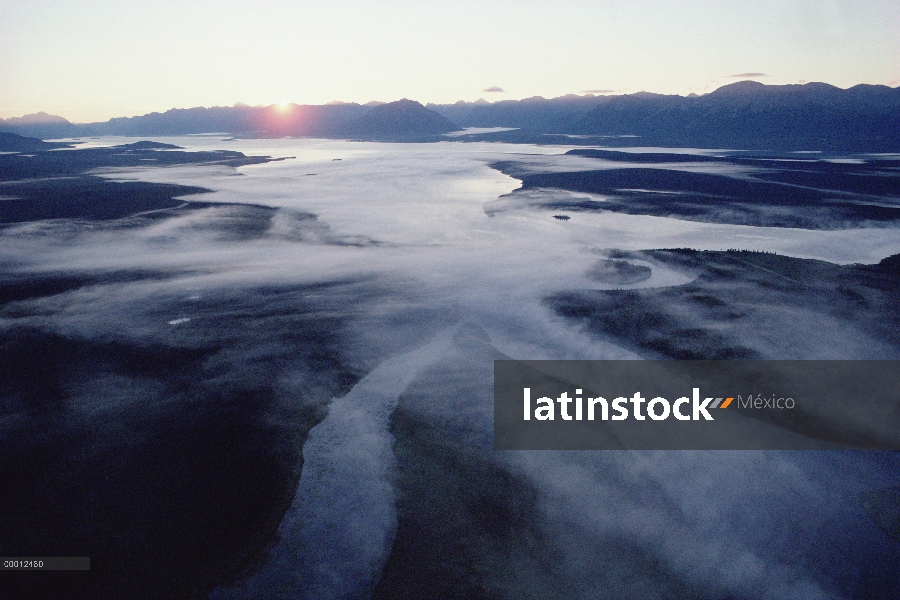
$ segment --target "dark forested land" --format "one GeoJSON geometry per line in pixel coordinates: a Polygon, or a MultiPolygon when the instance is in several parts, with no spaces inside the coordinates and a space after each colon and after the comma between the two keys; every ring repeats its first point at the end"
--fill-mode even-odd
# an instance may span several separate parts
{"type": "MultiPolygon", "coordinates": [[[[301,449],[308,430],[323,417],[328,400],[347,391],[358,377],[345,363],[337,344],[342,320],[322,313],[335,310],[336,299],[316,300],[331,292],[347,303],[353,293],[346,282],[233,289],[225,286],[185,300],[185,293],[160,293],[131,304],[122,286],[159,286],[186,273],[181,270],[107,269],[89,262],[77,268],[28,269],[13,258],[0,269],[0,525],[0,549],[4,556],[90,556],[90,572],[4,573],[0,599],[206,598],[208,590],[228,583],[257,564],[292,499],[302,467],[301,449]],[[300,395],[279,375],[286,364],[304,388],[300,395]],[[64,313],[94,307],[75,330],[64,313]],[[191,318],[175,319],[189,310],[191,318]]],[[[176,146],[145,141],[108,148],[77,149],[27,138],[2,136],[6,154],[0,155],[0,225],[10,237],[44,235],[74,247],[73,233],[153,225],[156,219],[176,219],[185,211],[210,211],[219,215],[193,227],[194,235],[214,229],[218,239],[232,240],[264,235],[275,208],[199,201],[190,198],[209,189],[135,181],[114,182],[96,175],[94,169],[154,165],[247,165],[271,160],[229,151],[189,152],[176,146]],[[49,220],[63,221],[30,233],[21,224],[49,220]]],[[[111,243],[109,253],[131,252],[111,243]]],[[[301,225],[315,217],[298,215],[301,225]]]]}
{"type": "Polygon", "coordinates": [[[758,252],[677,249],[636,252],[615,252],[604,261],[626,262],[635,260],[682,270],[695,278],[688,285],[640,289],[596,289],[574,290],[553,295],[546,300],[558,314],[585,323],[591,331],[647,358],[690,359],[788,359],[801,356],[888,358],[898,359],[900,351],[900,256],[889,257],[874,265],[843,265],[758,252]]]}
{"type": "Polygon", "coordinates": [[[212,204],[207,202],[188,202],[182,197],[210,191],[199,187],[131,181],[116,182],[90,173],[95,169],[115,167],[135,167],[196,164],[216,164],[234,167],[271,161],[269,157],[249,157],[235,151],[188,151],[173,145],[144,141],[114,147],[77,149],[65,144],[53,144],[11,134],[0,134],[0,151],[11,152],[0,156],[0,223],[19,223],[49,219],[115,220],[128,216],[164,210],[188,210],[212,204]]]}
{"type": "Polygon", "coordinates": [[[859,160],[854,162],[832,162],[828,160],[751,156],[708,156],[668,153],[636,153],[591,149],[574,149],[567,154],[600,159],[595,170],[560,171],[557,167],[541,173],[541,167],[524,162],[508,161],[492,164],[495,168],[522,181],[522,187],[506,197],[506,207],[515,205],[516,199],[548,210],[603,211],[670,217],[695,221],[758,226],[815,229],[838,229],[865,226],[893,226],[900,222],[900,161],[892,159],[859,160]],[[529,195],[530,190],[553,189],[596,195],[584,197],[547,194],[539,201],[529,195]],[[698,163],[705,163],[714,168],[697,170],[698,163]]]}

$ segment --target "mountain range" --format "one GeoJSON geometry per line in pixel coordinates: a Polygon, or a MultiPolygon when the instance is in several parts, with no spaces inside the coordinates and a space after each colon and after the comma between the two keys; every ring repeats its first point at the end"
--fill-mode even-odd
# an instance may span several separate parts
{"type": "Polygon", "coordinates": [[[177,109],[128,118],[116,118],[102,123],[76,124],[44,113],[0,121],[0,130],[45,139],[99,135],[181,135],[213,132],[244,137],[300,136],[372,140],[433,141],[462,128],[507,128],[515,131],[484,133],[466,139],[621,146],[703,147],[771,151],[823,151],[900,152],[900,88],[875,85],[858,85],[845,90],[822,82],[780,86],[742,80],[701,96],[662,95],[643,92],[616,96],[570,95],[549,99],[539,97],[490,103],[482,101],[427,106],[405,99],[390,103],[248,106],[177,109]]]}
{"type": "Polygon", "coordinates": [[[412,100],[404,99],[395,102],[364,105],[352,103],[334,103],[323,105],[302,105],[292,104],[251,107],[240,103],[231,107],[172,109],[163,113],[155,112],[140,116],[117,118],[104,122],[85,124],[73,124],[63,118],[40,113],[16,119],[0,120],[0,131],[43,139],[98,136],[102,135],[153,136],[217,133],[246,137],[283,137],[288,136],[410,141],[426,141],[445,133],[461,129],[442,115],[412,100]]]}

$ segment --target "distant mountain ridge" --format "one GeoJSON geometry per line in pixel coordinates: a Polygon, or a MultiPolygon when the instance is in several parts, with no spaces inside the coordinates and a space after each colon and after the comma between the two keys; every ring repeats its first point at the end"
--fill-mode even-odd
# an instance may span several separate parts
{"type": "Polygon", "coordinates": [[[407,141],[430,140],[444,133],[459,130],[459,126],[437,113],[412,100],[403,99],[395,102],[364,105],[349,103],[337,103],[322,105],[298,105],[294,104],[251,107],[240,103],[231,107],[201,107],[185,109],[171,109],[163,113],[156,112],[134,117],[113,118],[106,122],[86,124],[73,124],[62,118],[44,114],[47,118],[32,120],[23,118],[0,121],[0,130],[25,136],[44,139],[106,135],[153,136],[217,133],[250,137],[276,137],[293,136],[407,141]]]}
{"type": "Polygon", "coordinates": [[[604,101],[606,97],[589,95],[579,96],[571,94],[549,100],[542,97],[533,97],[520,100],[507,100],[489,103],[481,99],[470,103],[460,101],[450,105],[442,105],[428,104],[428,108],[440,113],[463,127],[514,127],[542,133],[575,133],[569,130],[573,122],[604,101]]]}
{"type": "Polygon", "coordinates": [[[428,105],[434,110],[451,117],[463,127],[516,127],[521,131],[495,134],[495,139],[538,142],[564,142],[559,136],[586,136],[583,140],[572,139],[565,143],[619,146],[627,145],[720,148],[772,151],[818,150],[823,151],[900,152],[900,88],[864,84],[845,89],[822,83],[787,85],[767,85],[753,81],[741,81],[721,87],[709,94],[685,96],[656,94],[645,92],[614,96],[567,96],[551,99],[538,98],[492,103],[458,103],[450,105],[428,105]]]}
{"type": "Polygon", "coordinates": [[[103,123],[91,124],[87,126],[100,134],[109,135],[177,135],[207,133],[224,133],[236,135],[255,135],[263,137],[298,136],[322,136],[361,117],[368,109],[356,104],[326,105],[304,105],[288,104],[283,106],[253,107],[239,104],[232,107],[201,107],[186,109],[171,109],[163,113],[156,112],[134,117],[115,118],[103,123]]]}
{"type": "Polygon", "coordinates": [[[774,86],[747,81],[724,86],[709,94],[692,98],[658,95],[625,96],[611,97],[571,124],[569,128],[575,134],[640,136],[642,145],[793,151],[806,150],[875,152],[900,150],[900,88],[860,85],[846,90],[820,83],[774,86]]]}
{"type": "Polygon", "coordinates": [[[464,139],[616,146],[628,145],[721,148],[772,151],[900,152],[900,89],[877,85],[858,85],[846,90],[820,82],[794,85],[767,85],[752,81],[740,81],[703,95],[678,96],[643,92],[616,96],[570,95],[549,99],[539,97],[490,103],[483,100],[443,105],[426,105],[405,99],[390,103],[305,105],[255,107],[239,104],[232,107],[173,109],[165,112],[82,125],[40,113],[27,118],[0,120],[0,130],[46,139],[98,135],[177,135],[214,132],[247,137],[299,136],[377,140],[432,141],[461,127],[513,128],[517,131],[468,136],[464,139]]]}
{"type": "Polygon", "coordinates": [[[22,117],[15,117],[4,120],[0,118],[0,124],[4,123],[15,126],[21,125],[42,124],[54,123],[56,124],[69,122],[64,118],[59,116],[49,114],[42,111],[41,112],[25,115],[22,117]]]}
{"type": "Polygon", "coordinates": [[[378,105],[373,107],[357,120],[347,125],[344,133],[370,139],[403,139],[433,136],[460,130],[459,126],[444,116],[432,110],[428,109],[418,102],[406,99],[402,99],[395,102],[378,105]]]}
{"type": "Polygon", "coordinates": [[[71,137],[81,135],[81,127],[71,123],[62,117],[45,113],[45,111],[7,119],[0,119],[0,132],[14,133],[21,136],[45,139],[71,137]]]}

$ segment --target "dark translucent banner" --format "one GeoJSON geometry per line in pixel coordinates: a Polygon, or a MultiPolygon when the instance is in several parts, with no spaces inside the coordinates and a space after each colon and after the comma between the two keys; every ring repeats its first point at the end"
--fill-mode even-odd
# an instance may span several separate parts
{"type": "Polygon", "coordinates": [[[729,449],[733,450],[794,449],[867,449],[900,450],[900,361],[788,361],[728,360],[720,361],[495,361],[495,450],[530,449],[574,450],[579,449],[729,449]]]}

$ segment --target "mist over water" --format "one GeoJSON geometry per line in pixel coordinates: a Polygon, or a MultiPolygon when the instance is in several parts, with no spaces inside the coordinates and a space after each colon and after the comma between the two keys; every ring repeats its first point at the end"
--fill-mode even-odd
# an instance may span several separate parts
{"type": "MultiPolygon", "coordinates": [[[[264,357],[280,392],[276,418],[291,419],[293,403],[302,404],[311,376],[267,334],[283,326],[275,314],[303,298],[312,320],[335,321],[336,344],[359,380],[348,392],[320,407],[324,417],[305,441],[299,484],[261,568],[214,591],[213,598],[364,598],[376,589],[398,533],[397,487],[404,476],[392,450],[391,416],[396,406],[436,426],[485,461],[507,470],[535,489],[530,525],[555,574],[546,582],[508,584],[511,596],[528,586],[564,597],[673,597],[834,598],[885,574],[898,549],[856,506],[857,494],[874,486],[900,484],[897,458],[853,453],[621,452],[612,453],[492,452],[492,356],[526,359],[619,359],[639,356],[554,313],[544,299],[564,290],[658,288],[688,284],[698,276],[688,268],[638,261],[652,270],[650,277],[629,283],[601,281],[591,275],[610,250],[672,248],[760,250],[842,264],[871,263],[900,252],[899,230],[889,227],[827,231],[743,226],[614,213],[570,213],[571,220],[561,221],[539,204],[553,197],[585,196],[561,190],[533,190],[511,199],[520,182],[488,165],[509,160],[564,170],[604,168],[605,160],[562,155],[566,148],[477,143],[393,144],[313,140],[223,140],[217,137],[158,138],[191,149],[222,148],[287,160],[237,168],[210,165],[100,170],[104,178],[202,186],[214,192],[189,198],[217,203],[214,207],[134,226],[47,221],[7,227],[0,232],[0,262],[10,273],[148,273],[147,277],[75,290],[43,301],[44,315],[27,321],[77,336],[187,341],[212,316],[205,302],[213,298],[240,311],[273,311],[267,320],[234,334],[247,336],[233,363],[247,367],[228,376],[251,381],[260,376],[264,357]],[[267,289],[299,289],[298,296],[252,296],[267,289]],[[446,382],[468,380],[465,394],[447,386],[446,382]]],[[[115,414],[117,402],[141,401],[139,391],[131,396],[80,406],[85,415],[115,414]]],[[[532,568],[536,558],[515,547],[502,549],[510,571],[532,568]]],[[[813,334],[820,345],[839,344],[841,332],[813,334]]],[[[740,174],[732,166],[703,164],[688,167],[740,174]]],[[[849,345],[840,358],[855,358],[849,345]]]]}

